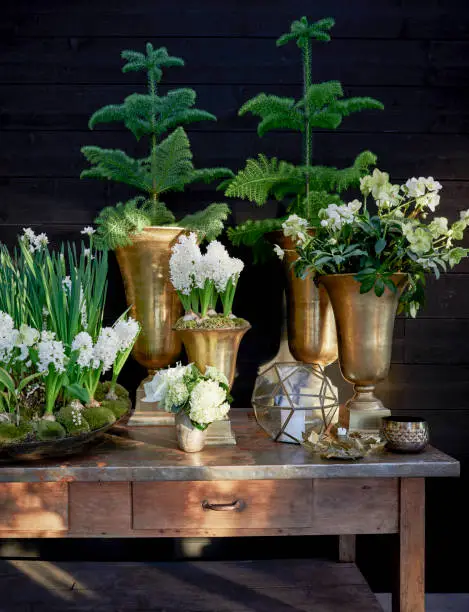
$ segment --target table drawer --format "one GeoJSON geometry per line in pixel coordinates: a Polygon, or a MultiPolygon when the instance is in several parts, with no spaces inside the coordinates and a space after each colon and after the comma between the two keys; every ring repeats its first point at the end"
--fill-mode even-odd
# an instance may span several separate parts
{"type": "Polygon", "coordinates": [[[258,480],[260,481],[173,482],[133,483],[132,492],[132,505],[133,529],[137,530],[182,529],[200,530],[213,528],[236,529],[248,529],[291,528],[306,527],[311,524],[312,498],[312,482],[307,480],[258,480]]]}

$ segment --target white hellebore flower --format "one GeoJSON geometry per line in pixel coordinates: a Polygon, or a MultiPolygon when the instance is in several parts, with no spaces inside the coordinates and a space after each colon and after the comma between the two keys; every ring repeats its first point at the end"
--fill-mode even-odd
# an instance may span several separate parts
{"type": "Polygon", "coordinates": [[[295,214],[291,214],[288,218],[282,225],[284,235],[287,237],[291,237],[299,240],[303,242],[306,240],[306,232],[308,228],[308,222],[306,219],[302,218],[295,214]]]}
{"type": "Polygon", "coordinates": [[[229,409],[229,404],[226,403],[226,392],[216,381],[212,380],[206,381],[202,379],[194,388],[191,393],[189,402],[190,408],[189,416],[192,421],[202,424],[208,424],[215,421],[223,419],[226,415],[229,409]]]}
{"type": "Polygon", "coordinates": [[[407,190],[409,197],[413,198],[417,198],[424,195],[426,191],[426,180],[423,176],[418,178],[412,177],[406,181],[405,186],[407,190]]]}
{"type": "Polygon", "coordinates": [[[442,189],[442,185],[432,177],[431,176],[425,179],[424,179],[426,187],[428,191],[439,191],[442,189]]]}
{"type": "Polygon", "coordinates": [[[283,260],[285,254],[284,250],[277,244],[274,244],[274,247],[273,247],[275,254],[280,258],[278,259],[283,260]]]}
{"type": "Polygon", "coordinates": [[[103,373],[111,369],[116,359],[119,348],[119,338],[113,328],[109,327],[103,327],[101,330],[93,350],[93,366],[96,370],[102,363],[103,373]]]}

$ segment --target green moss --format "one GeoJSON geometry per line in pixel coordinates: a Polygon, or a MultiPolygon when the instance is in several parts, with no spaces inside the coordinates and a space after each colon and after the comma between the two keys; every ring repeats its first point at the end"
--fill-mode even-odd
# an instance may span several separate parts
{"type": "Polygon", "coordinates": [[[75,435],[79,435],[90,431],[90,426],[83,416],[83,412],[80,410],[77,419],[77,408],[75,408],[70,405],[67,405],[62,407],[56,415],[56,419],[65,429],[67,434],[72,436],[75,435]]]}
{"type": "MultiPolygon", "coordinates": [[[[106,396],[110,389],[110,381],[99,383],[96,391],[95,396],[96,401],[101,402],[105,400],[106,396]]],[[[129,399],[129,393],[121,384],[117,384],[115,389],[117,397],[120,399],[129,399]]]]}
{"type": "Polygon", "coordinates": [[[107,425],[113,424],[116,420],[114,413],[108,408],[100,406],[102,407],[94,407],[86,408],[83,412],[83,416],[90,426],[91,430],[99,429],[107,425]]]}
{"type": "Polygon", "coordinates": [[[245,319],[239,318],[232,318],[221,315],[217,315],[215,316],[211,316],[204,319],[196,320],[185,320],[182,316],[175,325],[175,329],[185,330],[186,329],[231,329],[244,328],[250,324],[245,319]]]}
{"type": "Polygon", "coordinates": [[[116,418],[116,420],[120,418],[130,410],[131,404],[130,399],[121,399],[115,400],[106,400],[102,401],[101,406],[103,408],[109,409],[113,413],[116,418]]]}
{"type": "Polygon", "coordinates": [[[46,441],[61,439],[66,437],[66,430],[59,422],[55,421],[40,420],[37,425],[36,430],[36,435],[39,440],[46,441]]]}
{"type": "Polygon", "coordinates": [[[12,423],[0,423],[0,445],[14,443],[26,440],[31,435],[32,431],[32,427],[31,423],[27,422],[23,422],[18,426],[12,423]]]}

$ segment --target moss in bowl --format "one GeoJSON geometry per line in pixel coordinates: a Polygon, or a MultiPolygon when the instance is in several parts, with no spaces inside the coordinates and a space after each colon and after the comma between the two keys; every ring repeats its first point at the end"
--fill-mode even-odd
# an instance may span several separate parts
{"type": "Polygon", "coordinates": [[[24,441],[31,437],[32,432],[33,428],[30,422],[21,422],[18,426],[12,423],[0,423],[0,446],[2,445],[11,444],[19,442],[24,441]]]}
{"type": "Polygon", "coordinates": [[[186,320],[183,316],[177,321],[174,327],[175,330],[198,329],[203,329],[207,330],[214,329],[235,329],[247,327],[250,324],[245,319],[236,317],[219,315],[215,315],[202,318],[186,320]]]}
{"type": "Polygon", "coordinates": [[[105,400],[101,402],[101,407],[110,410],[114,415],[117,421],[129,411],[131,404],[130,399],[126,398],[119,398],[116,400],[105,400]]]}
{"type": "Polygon", "coordinates": [[[62,439],[66,437],[67,433],[64,427],[57,421],[50,421],[41,419],[37,424],[36,429],[36,436],[38,440],[45,441],[50,441],[62,439]]]}
{"type": "Polygon", "coordinates": [[[99,429],[108,425],[112,425],[116,420],[114,413],[108,408],[101,406],[96,407],[92,407],[86,408],[83,412],[83,416],[89,425],[90,429],[93,430],[99,429]]]}
{"type": "Polygon", "coordinates": [[[71,436],[78,435],[90,432],[91,429],[87,421],[83,416],[83,410],[75,405],[68,404],[60,409],[56,416],[56,420],[65,428],[67,434],[71,436]]]}
{"type": "MultiPolygon", "coordinates": [[[[107,399],[106,397],[110,390],[111,382],[107,381],[99,384],[94,397],[97,402],[102,402],[107,399]]],[[[129,393],[121,384],[116,384],[115,388],[115,392],[118,399],[129,399],[129,393]]]]}

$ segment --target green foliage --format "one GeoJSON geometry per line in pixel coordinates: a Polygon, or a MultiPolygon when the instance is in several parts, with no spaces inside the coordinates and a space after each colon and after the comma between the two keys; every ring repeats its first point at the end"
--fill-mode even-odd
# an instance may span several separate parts
{"type": "Polygon", "coordinates": [[[269,258],[272,252],[272,243],[264,237],[271,232],[281,230],[283,222],[285,218],[278,219],[248,220],[242,224],[228,229],[227,232],[230,241],[236,246],[246,245],[252,249],[254,262],[257,263],[262,262],[269,258]]]}
{"type": "MultiPolygon", "coordinates": [[[[368,151],[361,152],[350,167],[341,169],[313,164],[312,148],[313,130],[318,129],[335,130],[340,126],[344,118],[354,113],[370,109],[382,109],[383,105],[377,100],[367,97],[344,98],[344,92],[339,81],[312,83],[311,55],[313,41],[329,41],[334,19],[327,18],[310,24],[305,16],[291,24],[290,32],[281,36],[277,42],[278,47],[294,40],[301,49],[304,75],[303,94],[298,100],[261,93],[246,102],[238,111],[241,116],[249,112],[259,118],[258,131],[259,136],[276,129],[285,129],[301,133],[303,137],[303,164],[296,165],[260,154],[257,159],[248,159],[246,165],[232,180],[225,182],[225,194],[230,197],[245,199],[262,206],[270,198],[285,200],[285,212],[293,213],[306,218],[313,225],[317,225],[319,211],[330,204],[342,202],[340,194],[359,183],[359,179],[376,163],[376,157],[368,151]]],[[[261,238],[270,226],[264,221],[250,226],[246,224],[229,232],[230,239],[236,244],[243,244],[257,249],[256,259],[260,258],[268,244],[261,238]]]]}
{"type": "MultiPolygon", "coordinates": [[[[99,234],[96,244],[99,248],[110,249],[131,244],[131,235],[150,225],[176,224],[174,217],[160,201],[161,194],[173,191],[183,191],[187,185],[198,181],[209,182],[233,176],[232,172],[225,168],[196,169],[193,164],[190,142],[182,126],[196,122],[217,119],[211,113],[195,108],[196,92],[189,88],[177,88],[162,96],[158,94],[158,85],[163,75],[163,68],[185,65],[181,58],[170,56],[165,48],[154,49],[150,42],[146,44],[146,53],[130,50],[122,51],[122,57],[126,62],[123,67],[123,72],[141,71],[147,73],[148,93],[134,93],[126,97],[122,104],[107,105],[94,113],[89,120],[90,130],[101,123],[120,122],[139,140],[146,137],[149,144],[148,156],[138,159],[131,157],[123,151],[115,149],[104,149],[97,146],[84,146],[81,151],[91,166],[81,172],[81,177],[113,181],[126,184],[145,194],[144,198],[152,202],[153,209],[148,213],[148,205],[136,198],[125,204],[119,203],[114,209],[106,208],[98,218],[99,234]]],[[[208,208],[217,215],[211,224],[204,218],[204,225],[211,228],[219,227],[217,235],[223,230],[217,208],[208,208]]]]}
{"type": "Polygon", "coordinates": [[[25,422],[21,422],[18,426],[12,423],[0,423],[0,446],[3,445],[14,443],[22,441],[26,439],[30,436],[32,431],[32,427],[30,423],[25,422]]]}
{"type": "Polygon", "coordinates": [[[94,407],[86,408],[83,412],[83,416],[86,421],[90,426],[91,430],[95,430],[113,424],[116,420],[114,413],[108,408],[102,406],[100,407],[94,407]]]}
{"type": "Polygon", "coordinates": [[[210,242],[215,239],[223,231],[224,223],[227,219],[230,213],[229,207],[224,203],[212,203],[204,210],[188,215],[179,221],[178,225],[192,231],[196,231],[202,239],[205,239],[210,242]]]}
{"type": "Polygon", "coordinates": [[[44,420],[40,420],[36,427],[36,435],[39,440],[46,441],[61,439],[66,437],[66,430],[59,422],[55,421],[44,420]]]}
{"type": "MultiPolygon", "coordinates": [[[[99,383],[95,395],[95,400],[99,402],[103,402],[106,398],[106,396],[109,392],[111,388],[111,381],[104,381],[106,382],[99,383]]],[[[128,400],[129,398],[129,393],[121,384],[116,384],[114,390],[118,398],[128,400]]]]}
{"type": "Polygon", "coordinates": [[[120,246],[126,246],[132,244],[131,239],[133,234],[141,232],[145,227],[166,225],[175,223],[175,217],[161,200],[149,200],[142,196],[138,196],[124,203],[119,203],[113,207],[107,207],[102,210],[95,221],[97,229],[94,239],[95,246],[101,249],[114,249],[120,246]]]}

